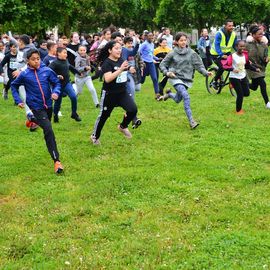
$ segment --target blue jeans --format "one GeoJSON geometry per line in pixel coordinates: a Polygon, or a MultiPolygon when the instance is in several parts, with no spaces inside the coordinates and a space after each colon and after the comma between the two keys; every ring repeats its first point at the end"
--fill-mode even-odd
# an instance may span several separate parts
{"type": "Polygon", "coordinates": [[[145,70],[144,68],[143,75],[141,81],[142,85],[145,81],[146,76],[150,75],[151,78],[153,83],[155,94],[157,94],[159,93],[159,89],[157,75],[155,64],[153,62],[147,63],[149,62],[144,62],[146,65],[145,70]]]}
{"type": "Polygon", "coordinates": [[[76,114],[77,110],[77,97],[75,92],[73,88],[71,83],[67,83],[61,90],[61,92],[57,100],[55,101],[54,106],[54,115],[58,115],[58,113],[60,110],[62,101],[62,97],[63,93],[66,93],[69,97],[71,101],[72,113],[72,114],[76,114]]]}
{"type": "Polygon", "coordinates": [[[127,75],[127,90],[128,94],[133,98],[134,101],[135,93],[135,84],[134,79],[131,73],[128,72],[127,75]]]}

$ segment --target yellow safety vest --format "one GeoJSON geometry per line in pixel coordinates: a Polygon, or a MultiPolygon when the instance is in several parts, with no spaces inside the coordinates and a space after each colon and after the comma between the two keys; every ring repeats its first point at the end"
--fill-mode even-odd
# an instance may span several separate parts
{"type": "MultiPolygon", "coordinates": [[[[220,29],[219,33],[220,33],[222,38],[221,41],[220,46],[221,50],[224,54],[229,53],[230,53],[233,46],[236,35],[235,32],[232,32],[229,40],[227,46],[226,43],[226,37],[224,33],[220,29]]],[[[217,51],[216,53],[215,43],[215,39],[212,45],[210,51],[211,55],[218,55],[217,51]]]]}

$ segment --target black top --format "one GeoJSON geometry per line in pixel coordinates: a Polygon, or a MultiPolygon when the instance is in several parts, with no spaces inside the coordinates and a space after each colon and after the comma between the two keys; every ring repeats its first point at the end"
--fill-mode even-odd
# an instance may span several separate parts
{"type": "Polygon", "coordinates": [[[74,66],[70,65],[68,61],[66,60],[61,60],[57,58],[57,59],[52,62],[51,63],[49,66],[57,75],[61,75],[65,78],[64,79],[59,81],[61,81],[62,88],[63,87],[68,83],[70,82],[69,70],[74,74],[80,74],[76,69],[74,66]]]}
{"type": "Polygon", "coordinates": [[[3,68],[7,63],[7,70],[9,79],[14,80],[13,75],[12,77],[12,72],[16,70],[17,70],[17,53],[16,55],[12,55],[9,51],[9,53],[7,53],[0,64],[0,73],[4,73],[3,68]]]}
{"type": "MultiPolygon", "coordinates": [[[[103,86],[103,90],[107,91],[108,93],[113,94],[121,93],[125,91],[126,91],[127,73],[127,71],[123,71],[118,77],[111,82],[109,83],[105,82],[105,80],[104,79],[103,86]]],[[[112,73],[119,69],[122,63],[124,62],[122,58],[121,58],[116,61],[110,60],[112,59],[106,58],[101,67],[102,73],[112,72],[112,73]]]]}
{"type": "Polygon", "coordinates": [[[70,44],[67,45],[67,47],[68,59],[67,59],[70,64],[74,66],[75,66],[75,62],[76,54],[80,45],[79,43],[75,45],[74,45],[70,43],[70,44]],[[69,51],[68,49],[72,50],[73,51],[69,51]]]}

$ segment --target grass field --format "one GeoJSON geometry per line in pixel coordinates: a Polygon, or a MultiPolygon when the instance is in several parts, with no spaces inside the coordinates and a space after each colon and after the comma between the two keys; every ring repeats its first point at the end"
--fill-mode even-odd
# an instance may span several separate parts
{"type": "MultiPolygon", "coordinates": [[[[197,74],[193,88],[189,90],[194,117],[201,125],[195,130],[190,130],[181,104],[177,105],[171,100],[164,102],[155,102],[152,85],[148,79],[136,98],[143,125],[133,132],[133,140],[127,140],[117,130],[117,125],[122,119],[123,111],[119,108],[115,110],[103,129],[100,148],[90,144],[89,136],[98,113],[93,104],[89,92],[85,89],[78,102],[79,112],[83,122],[78,123],[70,118],[70,103],[68,98],[63,99],[62,114],[59,124],[53,124],[65,172],[64,176],[56,176],[53,171],[53,164],[46,149],[41,129],[31,134],[26,128],[24,112],[15,107],[11,98],[7,101],[0,99],[0,269],[216,269],[270,269],[270,150],[269,146],[270,130],[270,111],[266,109],[259,91],[253,92],[244,102],[245,115],[239,116],[234,114],[235,102],[228,89],[215,97],[206,92],[203,76],[197,74]]],[[[99,92],[102,84],[94,82],[99,92]]]]}

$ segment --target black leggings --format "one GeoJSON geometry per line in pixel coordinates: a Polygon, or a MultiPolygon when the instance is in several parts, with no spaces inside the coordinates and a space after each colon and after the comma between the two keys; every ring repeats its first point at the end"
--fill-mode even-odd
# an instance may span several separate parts
{"type": "Polygon", "coordinates": [[[33,113],[35,118],[36,118],[35,123],[36,123],[43,129],[44,137],[44,138],[46,142],[47,148],[51,156],[54,161],[59,161],[59,154],[58,152],[54,134],[51,123],[52,112],[52,108],[47,108],[49,109],[36,110],[32,110],[33,113]]]}
{"type": "Polygon", "coordinates": [[[249,96],[250,92],[249,91],[249,83],[246,77],[242,79],[230,78],[230,81],[237,94],[236,103],[236,111],[239,112],[242,108],[243,98],[249,96]]]}
{"type": "Polygon", "coordinates": [[[249,86],[249,88],[253,90],[257,90],[258,86],[260,86],[261,94],[264,100],[264,101],[266,105],[269,101],[269,100],[266,89],[266,81],[265,83],[264,77],[259,77],[261,78],[254,78],[253,77],[252,82],[249,86]]]}
{"type": "Polygon", "coordinates": [[[101,131],[106,121],[110,116],[111,113],[115,107],[122,107],[126,112],[120,125],[123,128],[127,128],[129,124],[136,115],[137,113],[137,107],[133,99],[127,92],[127,91],[121,93],[113,94],[107,94],[109,93],[103,90],[102,93],[100,103],[100,113],[96,121],[93,133],[93,134],[97,140],[100,137],[101,131]]]}

